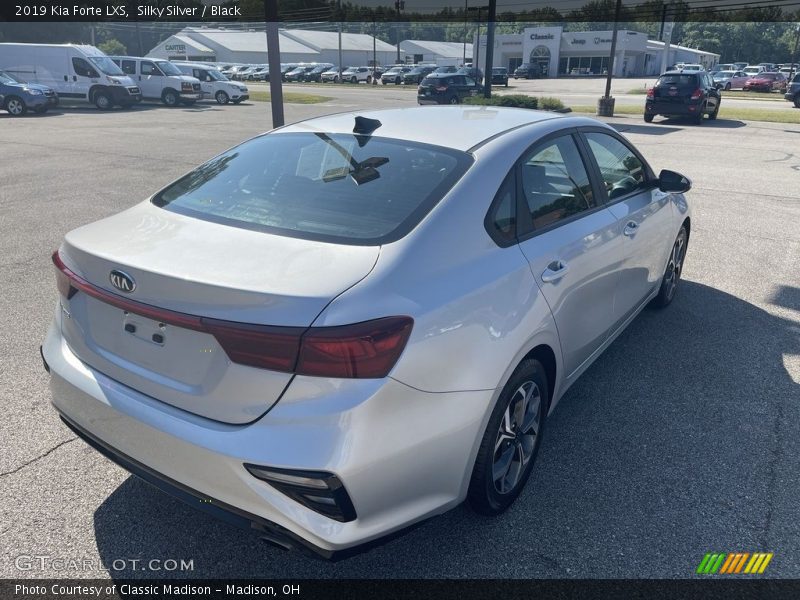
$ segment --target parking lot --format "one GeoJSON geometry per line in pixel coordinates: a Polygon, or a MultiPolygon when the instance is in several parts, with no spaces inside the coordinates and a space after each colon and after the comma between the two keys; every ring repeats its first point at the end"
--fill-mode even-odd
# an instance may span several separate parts
{"type": "MultiPolygon", "coordinates": [[[[672,168],[692,178],[693,226],[683,280],[674,304],[663,312],[645,311],[566,394],[547,426],[537,465],[524,494],[505,515],[490,520],[461,506],[370,552],[332,565],[275,550],[258,539],[182,505],[110,463],[65,428],[49,405],[48,381],[38,349],[52,316],[56,292],[50,254],[68,230],[134,205],[192,167],[236,143],[271,127],[268,103],[221,106],[204,102],[192,108],[167,109],[151,104],[130,111],[58,110],[43,116],[13,119],[0,113],[2,191],[0,195],[0,327],[0,399],[6,415],[0,424],[0,545],[2,577],[93,577],[99,573],[47,566],[24,569],[17,557],[39,555],[111,566],[120,560],[192,560],[193,571],[140,571],[129,563],[113,577],[281,577],[360,578],[689,577],[706,552],[774,552],[767,576],[800,578],[800,402],[800,125],[717,120],[697,128],[677,120],[645,125],[639,117],[606,119],[636,143],[655,169],[672,168]]],[[[287,122],[330,112],[415,105],[414,93],[380,86],[375,91],[343,92],[324,104],[286,106],[287,122]]]]}

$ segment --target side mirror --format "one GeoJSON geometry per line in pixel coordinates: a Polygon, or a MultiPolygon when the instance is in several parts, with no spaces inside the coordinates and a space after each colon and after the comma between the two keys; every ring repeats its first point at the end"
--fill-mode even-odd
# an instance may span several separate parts
{"type": "Polygon", "coordinates": [[[658,180],[658,187],[663,192],[681,193],[689,191],[691,188],[691,181],[686,177],[676,172],[668,170],[662,170],[659,175],[658,180]]]}

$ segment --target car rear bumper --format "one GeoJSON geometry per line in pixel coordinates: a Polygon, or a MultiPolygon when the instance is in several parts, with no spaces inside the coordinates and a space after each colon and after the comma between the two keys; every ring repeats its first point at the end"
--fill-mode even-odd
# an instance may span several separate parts
{"type": "Polygon", "coordinates": [[[645,112],[648,114],[668,116],[690,116],[698,114],[702,106],[699,102],[690,104],[662,102],[653,102],[647,101],[645,107],[645,112]]]}
{"type": "Polygon", "coordinates": [[[97,372],[74,356],[61,334],[58,314],[42,347],[43,358],[50,371],[53,406],[75,432],[122,466],[200,509],[215,512],[225,520],[254,529],[273,543],[335,559],[366,543],[377,543],[384,537],[453,507],[464,499],[477,446],[493,391],[426,394],[388,378],[380,380],[335,380],[297,376],[280,401],[267,414],[248,425],[229,425],[196,416],[148,397],[97,372]],[[357,519],[347,522],[336,521],[307,508],[245,470],[244,463],[287,469],[316,470],[331,472],[341,480],[355,508],[357,519]]]}
{"type": "Polygon", "coordinates": [[[442,104],[444,101],[444,99],[439,99],[435,97],[425,96],[417,96],[418,104],[423,105],[433,105],[442,104]]]}

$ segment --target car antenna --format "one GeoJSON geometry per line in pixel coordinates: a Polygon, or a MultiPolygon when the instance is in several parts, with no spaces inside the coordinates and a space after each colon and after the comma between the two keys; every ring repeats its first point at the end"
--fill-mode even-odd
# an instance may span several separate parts
{"type": "MultiPolygon", "coordinates": [[[[355,125],[352,132],[360,136],[369,136],[383,124],[377,119],[372,119],[360,116],[355,116],[355,125]]],[[[360,138],[359,141],[359,146],[363,146],[367,140],[365,139],[363,144],[360,138]]]]}

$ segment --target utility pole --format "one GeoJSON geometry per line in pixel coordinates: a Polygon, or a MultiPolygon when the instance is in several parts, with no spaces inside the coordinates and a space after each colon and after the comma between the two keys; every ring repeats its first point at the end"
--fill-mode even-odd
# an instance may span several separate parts
{"type": "Polygon", "coordinates": [[[614,112],[614,98],[610,96],[611,88],[611,81],[613,76],[618,32],[618,22],[620,17],[621,7],[621,0],[616,0],[615,13],[610,52],[609,63],[604,96],[598,100],[597,111],[597,116],[613,116],[614,112]]]}
{"type": "Polygon", "coordinates": [[[269,70],[271,74],[270,78],[270,86],[272,121],[273,129],[285,125],[284,117],[280,57],[278,11],[278,0],[264,0],[265,24],[266,30],[267,46],[269,70]]]}
{"type": "Polygon", "coordinates": [[[491,98],[491,72],[493,64],[493,51],[495,35],[496,7],[497,0],[489,0],[487,23],[487,37],[486,62],[484,73],[484,98],[491,98]]]}
{"type": "Polygon", "coordinates": [[[405,9],[405,0],[395,0],[395,6],[397,14],[398,19],[397,30],[397,63],[400,64],[401,52],[400,43],[401,31],[400,24],[399,20],[401,15],[401,11],[405,9]]]}
{"type": "Polygon", "coordinates": [[[792,54],[789,76],[789,83],[791,83],[793,79],[794,74],[798,71],[795,67],[796,60],[797,58],[798,46],[800,42],[800,23],[796,27],[796,36],[794,48],[792,54]]]}
{"type": "Polygon", "coordinates": [[[372,81],[373,85],[377,85],[376,74],[377,65],[376,50],[376,24],[375,17],[373,11],[373,22],[372,20],[373,28],[373,58],[372,81]]]}
{"type": "Polygon", "coordinates": [[[339,14],[338,25],[338,79],[339,83],[343,83],[342,78],[342,72],[343,68],[342,59],[342,1],[338,0],[338,10],[339,14]]]}
{"type": "Polygon", "coordinates": [[[465,0],[464,19],[464,30],[463,51],[462,66],[464,66],[466,62],[466,50],[468,31],[468,23],[467,19],[468,9],[468,0],[465,0]]]}
{"type": "Polygon", "coordinates": [[[473,51],[472,64],[473,68],[478,68],[480,57],[480,47],[481,25],[481,11],[483,7],[477,7],[477,32],[476,47],[473,51]]]}

